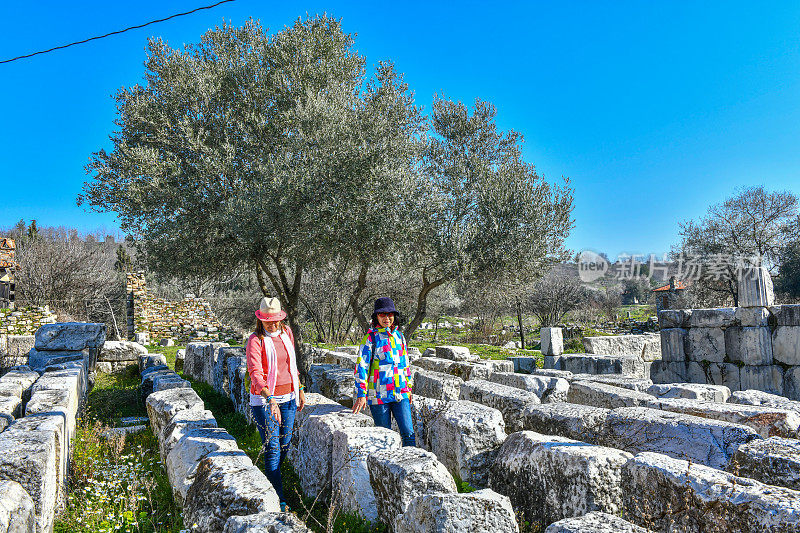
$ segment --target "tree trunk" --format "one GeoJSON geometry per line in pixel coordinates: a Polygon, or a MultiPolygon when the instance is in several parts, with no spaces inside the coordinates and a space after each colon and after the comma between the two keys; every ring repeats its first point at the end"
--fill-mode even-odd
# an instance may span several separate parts
{"type": "Polygon", "coordinates": [[[516,305],[517,311],[517,315],[519,328],[521,340],[521,348],[525,350],[525,340],[524,333],[522,316],[521,309],[521,304],[519,300],[517,300],[516,305]]]}
{"type": "Polygon", "coordinates": [[[366,334],[370,326],[366,317],[363,313],[359,303],[360,298],[366,284],[368,264],[362,261],[356,286],[351,294],[349,304],[352,310],[354,316],[362,330],[362,334],[366,334]]]}
{"type": "Polygon", "coordinates": [[[425,318],[427,310],[427,297],[432,290],[441,285],[448,279],[444,278],[441,278],[429,283],[423,270],[423,283],[418,295],[417,304],[414,317],[405,329],[404,331],[406,338],[410,340],[413,334],[425,318]]]}

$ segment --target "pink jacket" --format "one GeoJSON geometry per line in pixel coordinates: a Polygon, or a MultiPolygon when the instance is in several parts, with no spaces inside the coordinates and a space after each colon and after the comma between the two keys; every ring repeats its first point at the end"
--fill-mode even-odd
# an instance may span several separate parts
{"type": "MultiPolygon", "coordinates": [[[[260,395],[265,386],[270,394],[274,393],[277,378],[275,350],[271,345],[268,350],[266,345],[273,342],[273,337],[264,336],[263,342],[254,332],[249,338],[246,347],[246,361],[251,383],[250,388],[250,394],[260,395]]],[[[287,327],[284,334],[274,338],[276,342],[284,342],[290,361],[290,371],[295,392],[299,392],[299,376],[294,347],[294,337],[291,329],[287,327]]]]}

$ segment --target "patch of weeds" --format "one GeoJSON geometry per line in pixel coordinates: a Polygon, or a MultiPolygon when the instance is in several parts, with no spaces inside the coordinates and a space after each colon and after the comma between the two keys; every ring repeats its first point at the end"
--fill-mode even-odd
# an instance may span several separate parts
{"type": "Polygon", "coordinates": [[[582,342],[582,339],[578,337],[574,337],[569,339],[564,342],[564,353],[584,353],[585,349],[582,342]]]}
{"type": "Polygon", "coordinates": [[[459,493],[470,493],[476,491],[477,489],[467,482],[463,480],[457,475],[453,475],[454,480],[456,484],[458,494],[459,493]]]}
{"type": "Polygon", "coordinates": [[[149,353],[154,354],[160,354],[164,355],[167,361],[167,366],[172,369],[176,368],[175,367],[175,363],[177,355],[177,351],[180,349],[185,349],[185,346],[171,346],[167,347],[156,345],[151,344],[146,346],[149,353]]]}
{"type": "Polygon", "coordinates": [[[95,383],[87,398],[87,408],[86,419],[99,421],[107,425],[113,425],[115,421],[122,417],[135,416],[146,416],[146,410],[139,394],[139,388],[140,380],[137,367],[129,366],[122,372],[115,374],[96,373],[95,383]]]}

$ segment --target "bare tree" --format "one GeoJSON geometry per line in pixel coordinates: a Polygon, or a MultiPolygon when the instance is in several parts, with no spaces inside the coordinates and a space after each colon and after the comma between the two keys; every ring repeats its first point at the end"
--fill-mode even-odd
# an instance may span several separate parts
{"type": "Polygon", "coordinates": [[[534,284],[525,301],[525,306],[539,321],[543,327],[552,327],[560,323],[565,314],[579,307],[586,297],[586,292],[577,278],[554,268],[548,272],[545,276],[534,284]]]}

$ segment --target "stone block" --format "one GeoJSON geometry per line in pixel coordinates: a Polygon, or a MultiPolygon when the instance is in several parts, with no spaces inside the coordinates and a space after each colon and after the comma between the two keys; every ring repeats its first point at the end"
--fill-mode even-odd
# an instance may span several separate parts
{"type": "Polygon", "coordinates": [[[733,392],[729,400],[730,403],[746,405],[763,406],[796,411],[795,412],[800,413],[800,401],[794,401],[783,396],[752,389],[733,392]]]}
{"type": "Polygon", "coordinates": [[[628,356],[622,355],[614,356],[594,354],[565,354],[560,358],[561,366],[560,370],[566,370],[576,374],[621,374],[631,376],[644,377],[644,362],[636,356],[628,356]]]}
{"type": "Polygon", "coordinates": [[[709,363],[707,370],[707,378],[705,381],[715,385],[721,385],[726,387],[733,391],[741,389],[740,371],[740,367],[732,363],[709,363]]]}
{"type": "Polygon", "coordinates": [[[167,366],[166,357],[162,354],[143,354],[138,358],[139,371],[140,373],[149,368],[156,366],[167,366]]]}
{"type": "Polygon", "coordinates": [[[653,362],[651,369],[651,379],[654,383],[659,384],[677,382],[682,382],[686,381],[686,362],[675,362],[662,360],[653,362]]]}
{"type": "Polygon", "coordinates": [[[337,367],[324,372],[321,390],[322,394],[338,402],[347,407],[352,407],[355,388],[355,379],[353,369],[337,367]]]}
{"type": "Polygon", "coordinates": [[[219,348],[228,347],[228,343],[210,342],[192,342],[187,345],[184,361],[184,374],[193,379],[200,380],[208,384],[213,385],[213,381],[214,369],[219,348]]]}
{"type": "Polygon", "coordinates": [[[331,468],[333,499],[344,512],[359,513],[369,521],[377,521],[378,511],[367,468],[367,458],[370,454],[380,450],[397,450],[401,448],[402,442],[399,433],[382,427],[349,427],[333,431],[331,468]]]}
{"type": "Polygon", "coordinates": [[[699,400],[714,402],[727,402],[731,395],[731,391],[728,387],[721,385],[717,385],[690,383],[673,383],[669,384],[655,384],[648,388],[646,392],[657,398],[672,399],[679,398],[699,400]]]}
{"type": "Polygon", "coordinates": [[[493,374],[489,377],[489,381],[503,385],[520,389],[530,392],[536,395],[541,403],[547,403],[567,401],[567,395],[569,388],[569,382],[562,378],[533,374],[502,373],[498,372],[493,374]]]}
{"type": "Polygon", "coordinates": [[[622,508],[622,492],[619,481],[622,467],[633,456],[623,451],[589,444],[561,437],[544,435],[530,431],[512,433],[499,450],[489,478],[489,484],[492,489],[508,496],[514,508],[526,521],[543,526],[564,518],[579,516],[592,511],[601,511],[618,515],[622,508]]]}
{"type": "Polygon", "coordinates": [[[653,334],[643,334],[641,335],[618,335],[604,336],[584,337],[583,342],[586,353],[591,353],[609,355],[631,355],[640,357],[643,361],[652,362],[652,361],[662,359],[661,343],[659,335],[653,334]]]}
{"type": "Polygon", "coordinates": [[[727,308],[697,309],[693,309],[689,321],[690,328],[725,328],[731,326],[737,325],[735,313],[735,308],[731,307],[727,308]]]}
{"type": "MultiPolygon", "coordinates": [[[[293,431],[288,454],[288,458],[293,464],[297,464],[300,460],[298,448],[300,438],[300,434],[308,419],[312,416],[320,416],[331,413],[346,413],[351,411],[340,404],[317,393],[308,392],[305,396],[306,402],[304,409],[296,413],[294,431],[293,431]]],[[[248,393],[248,404],[249,402],[249,391],[248,393]]]]}
{"type": "Polygon", "coordinates": [[[658,312],[658,321],[661,330],[669,328],[690,328],[692,309],[683,309],[681,310],[663,310],[658,312]]]}
{"type": "Polygon", "coordinates": [[[162,432],[157,436],[159,443],[159,452],[163,463],[166,464],[169,454],[179,440],[191,431],[203,428],[214,428],[218,427],[212,412],[207,410],[183,410],[177,412],[169,421],[165,426],[162,432]]]}
{"type": "MultiPolygon", "coordinates": [[[[470,380],[461,385],[460,399],[478,403],[496,409],[501,412],[508,433],[523,429],[523,420],[519,415],[528,405],[541,403],[537,395],[522,389],[483,380],[470,380]]],[[[521,375],[521,377],[533,377],[521,375]]]]}
{"type": "Polygon", "coordinates": [[[507,358],[507,361],[510,361],[514,365],[513,372],[532,373],[537,370],[537,365],[536,358],[532,357],[524,356],[512,356],[507,358]]]}
{"type": "Polygon", "coordinates": [[[413,394],[435,399],[448,401],[457,400],[460,394],[460,389],[463,382],[461,378],[447,374],[422,370],[416,372],[413,381],[413,394]]]}
{"type": "MultiPolygon", "coordinates": [[[[330,497],[332,462],[333,436],[335,431],[349,427],[373,427],[374,423],[372,417],[362,414],[353,414],[346,410],[322,414],[314,413],[307,417],[299,427],[299,439],[297,449],[298,456],[294,466],[300,479],[300,484],[304,494],[308,497],[316,497],[320,495],[324,498],[330,497]]],[[[320,409],[319,413],[326,412],[320,409]]]]}
{"type": "Polygon", "coordinates": [[[542,368],[540,369],[535,369],[530,373],[538,376],[555,377],[564,379],[570,382],[573,376],[572,372],[567,371],[563,370],[549,369],[542,368]]]}
{"type": "Polygon", "coordinates": [[[261,470],[254,465],[243,451],[236,453],[211,453],[199,462],[196,468],[193,481],[187,493],[183,508],[184,523],[191,524],[193,530],[211,533],[222,531],[232,516],[245,516],[263,513],[278,513],[280,509],[278,497],[272,485],[261,470]]]}
{"type": "Polygon", "coordinates": [[[564,351],[563,344],[563,334],[561,328],[553,327],[543,327],[541,330],[541,354],[548,356],[555,356],[562,355],[564,351]]]}
{"type": "Polygon", "coordinates": [[[415,396],[411,406],[412,417],[414,424],[416,446],[431,452],[431,429],[433,420],[439,416],[446,408],[450,402],[432,399],[422,396],[415,396]]]}
{"type": "Polygon", "coordinates": [[[420,494],[437,492],[456,493],[455,481],[444,465],[437,460],[434,454],[415,447],[404,447],[398,450],[382,450],[374,452],[367,457],[367,464],[371,484],[377,505],[379,519],[396,533],[403,531],[397,528],[396,519],[405,513],[412,500],[420,494]]]}
{"type": "Polygon", "coordinates": [[[212,385],[216,391],[226,396],[230,395],[230,389],[228,381],[228,366],[230,358],[239,358],[236,360],[246,360],[245,348],[241,347],[235,347],[223,346],[218,349],[213,371],[213,380],[212,385]]]}
{"type": "Polygon", "coordinates": [[[435,346],[436,353],[436,357],[456,361],[463,361],[470,362],[479,361],[480,357],[476,354],[470,353],[469,348],[461,346],[435,346]]]}
{"type": "Polygon", "coordinates": [[[59,481],[60,477],[59,452],[59,436],[52,428],[52,422],[39,416],[17,421],[0,434],[0,479],[14,481],[20,484],[33,501],[37,532],[46,532],[52,530],[55,511],[60,499],[59,481]]]}
{"type": "Polygon", "coordinates": [[[235,410],[244,415],[246,418],[250,416],[249,397],[250,391],[248,385],[249,374],[248,374],[245,359],[233,357],[228,360],[228,386],[230,390],[229,396],[233,403],[235,410]]]}
{"type": "Polygon", "coordinates": [[[567,401],[571,403],[611,409],[622,407],[631,407],[648,406],[654,398],[648,394],[603,383],[586,381],[573,381],[570,386],[568,394],[567,401]]]}
{"type": "MultiPolygon", "coordinates": [[[[140,385],[140,397],[144,400],[155,391],[155,381],[163,378],[175,380],[181,379],[176,372],[166,367],[161,369],[145,373],[142,378],[140,385]]],[[[160,368],[158,367],[150,367],[153,368],[160,368]]]]}
{"type": "Polygon", "coordinates": [[[8,335],[6,342],[6,352],[8,356],[15,357],[21,357],[26,356],[35,345],[35,336],[31,335],[8,335]]]}
{"type": "Polygon", "coordinates": [[[212,452],[230,453],[239,451],[236,441],[224,428],[212,427],[196,427],[186,431],[172,447],[167,457],[165,467],[176,500],[182,507],[188,491],[194,481],[195,471],[200,461],[212,452]]]}
{"type": "Polygon", "coordinates": [[[26,391],[28,391],[27,397],[29,394],[29,390],[35,381],[41,377],[39,373],[31,370],[30,367],[24,366],[20,366],[12,369],[1,377],[0,376],[0,381],[5,382],[13,382],[21,385],[23,392],[23,399],[26,399],[26,391]]]}
{"type": "Polygon", "coordinates": [[[581,405],[569,403],[553,403],[529,406],[521,413],[524,429],[547,435],[556,435],[585,442],[596,443],[600,441],[606,418],[611,411],[600,407],[581,405]]]}
{"type": "Polygon", "coordinates": [[[506,438],[505,425],[501,412],[495,409],[469,401],[460,400],[449,403],[443,411],[432,420],[429,433],[432,452],[453,474],[477,487],[485,487],[489,468],[499,447],[506,438]]]}
{"type": "Polygon", "coordinates": [[[545,369],[564,370],[561,360],[562,356],[545,355],[547,356],[543,356],[543,368],[545,369]]]}
{"type": "Polygon", "coordinates": [[[642,407],[627,407],[613,410],[607,415],[601,440],[604,445],[636,453],[653,451],[677,458],[683,458],[715,468],[724,468],[737,447],[760,437],[755,430],[746,426],[679,413],[675,413],[642,407]]]}
{"type": "Polygon", "coordinates": [[[680,328],[670,328],[660,330],[661,350],[662,360],[672,362],[683,362],[688,361],[685,348],[687,341],[687,330],[680,328]]]}
{"type": "Polygon", "coordinates": [[[13,381],[5,381],[0,378],[0,397],[5,396],[10,396],[22,399],[23,392],[23,388],[21,384],[17,382],[13,381]]]}
{"type": "Polygon", "coordinates": [[[775,362],[782,363],[788,365],[800,365],[800,326],[778,326],[772,334],[772,350],[775,362]]]}
{"type": "Polygon", "coordinates": [[[226,522],[223,533],[312,533],[298,517],[290,513],[281,513],[266,512],[243,516],[230,516],[226,522]]]}
{"type": "Polygon", "coordinates": [[[722,403],[688,399],[659,399],[652,402],[652,407],[667,411],[687,414],[715,420],[719,420],[747,426],[752,428],[764,438],[775,436],[797,438],[800,427],[800,414],[793,411],[764,406],[750,406],[728,403],[722,403]]]}
{"type": "Polygon", "coordinates": [[[186,349],[180,349],[176,351],[175,370],[182,373],[185,359],[185,355],[186,349]]]}
{"type": "Polygon", "coordinates": [[[770,307],[770,311],[775,318],[775,322],[777,326],[800,326],[800,304],[787,304],[770,307]]]}
{"type": "Polygon", "coordinates": [[[111,363],[109,362],[98,362],[95,367],[97,372],[99,372],[103,373],[110,374],[114,372],[114,370],[111,363]]]}
{"type": "Polygon", "coordinates": [[[783,393],[788,398],[795,401],[800,400],[800,366],[794,366],[786,369],[784,373],[784,380],[783,393]]]}
{"type": "Polygon", "coordinates": [[[728,359],[733,362],[739,362],[748,365],[770,365],[773,361],[773,350],[771,332],[768,327],[743,327],[736,326],[725,329],[725,349],[728,359]]]}
{"type": "Polygon", "coordinates": [[[754,389],[776,394],[783,394],[783,389],[784,371],[781,367],[776,365],[754,366],[747,365],[740,368],[740,388],[743,390],[754,389]]]}
{"type": "Polygon", "coordinates": [[[160,346],[165,347],[170,347],[175,345],[174,339],[170,338],[162,338],[160,341],[160,346]]]}
{"type": "Polygon", "coordinates": [[[765,267],[755,267],[757,268],[743,269],[739,272],[738,281],[738,302],[740,307],[765,307],[772,306],[774,302],[773,282],[769,270],[765,267]]]}
{"type": "Polygon", "coordinates": [[[570,381],[587,381],[601,383],[640,392],[644,392],[654,383],[649,379],[629,376],[610,374],[602,374],[598,375],[588,374],[573,374],[570,381]]]}
{"type": "Polygon", "coordinates": [[[473,533],[480,532],[515,533],[519,531],[514,512],[508,497],[498,494],[488,488],[470,493],[462,493],[456,494],[439,492],[420,494],[411,501],[405,512],[396,520],[396,530],[408,533],[473,533]]]}
{"type": "Polygon", "coordinates": [[[701,362],[705,361],[712,362],[724,362],[725,358],[725,334],[723,329],[718,327],[714,328],[710,327],[695,327],[687,331],[687,340],[685,348],[688,361],[701,362]]]}
{"type": "Polygon", "coordinates": [[[739,447],[734,454],[726,470],[734,475],[754,479],[766,484],[784,487],[800,491],[800,440],[777,437],[771,437],[764,439],[751,441],[739,447]]]}
{"type": "Polygon", "coordinates": [[[568,518],[560,520],[548,526],[544,533],[648,533],[648,530],[631,523],[619,517],[598,511],[594,511],[579,517],[568,518]]]}
{"type": "Polygon", "coordinates": [[[158,437],[169,422],[178,412],[188,410],[205,411],[204,403],[193,389],[188,389],[178,388],[155,392],[149,395],[146,400],[146,407],[151,426],[154,434],[158,437]]]}
{"type": "Polygon", "coordinates": [[[511,373],[515,372],[513,362],[509,360],[483,360],[481,363],[489,367],[492,373],[497,372],[511,373]]]}
{"type": "Polygon", "coordinates": [[[4,533],[33,533],[37,531],[37,527],[34,503],[31,497],[20,484],[12,480],[0,480],[0,530],[4,533]]]}
{"type": "Polygon", "coordinates": [[[656,453],[640,453],[624,466],[622,474],[625,513],[629,520],[656,531],[690,531],[704,533],[723,531],[750,533],[796,531],[800,526],[800,492],[767,485],[699,464],[672,458],[656,453]]]}
{"type": "Polygon", "coordinates": [[[0,431],[1,431],[11,424],[18,418],[20,418],[23,413],[21,412],[23,404],[21,398],[10,396],[0,397],[0,431]]]}
{"type": "Polygon", "coordinates": [[[309,381],[310,379],[309,388],[310,392],[320,394],[322,393],[322,388],[324,379],[323,375],[326,371],[339,368],[338,365],[326,363],[328,364],[312,364],[309,368],[309,381]]]}
{"type": "Polygon", "coordinates": [[[764,327],[769,325],[770,310],[765,307],[737,307],[735,310],[735,316],[736,320],[741,326],[748,327],[764,327]]]}
{"type": "Polygon", "coordinates": [[[33,369],[38,369],[43,371],[47,366],[69,362],[81,362],[88,366],[88,363],[90,355],[88,350],[78,351],[41,351],[34,348],[30,350],[28,358],[28,366],[33,369]]]}
{"type": "Polygon", "coordinates": [[[44,324],[35,332],[35,349],[42,351],[80,351],[86,349],[100,349],[105,341],[105,324],[99,323],[90,323],[73,322],[69,323],[44,324]]]}
{"type": "Polygon", "coordinates": [[[153,391],[157,392],[169,389],[182,388],[191,388],[191,382],[188,381],[181,378],[176,374],[173,376],[159,376],[153,380],[153,391]]]}
{"type": "Polygon", "coordinates": [[[117,362],[123,361],[138,362],[140,357],[148,353],[147,349],[143,346],[137,343],[123,340],[124,341],[107,341],[103,343],[98,355],[98,361],[117,362]]]}

